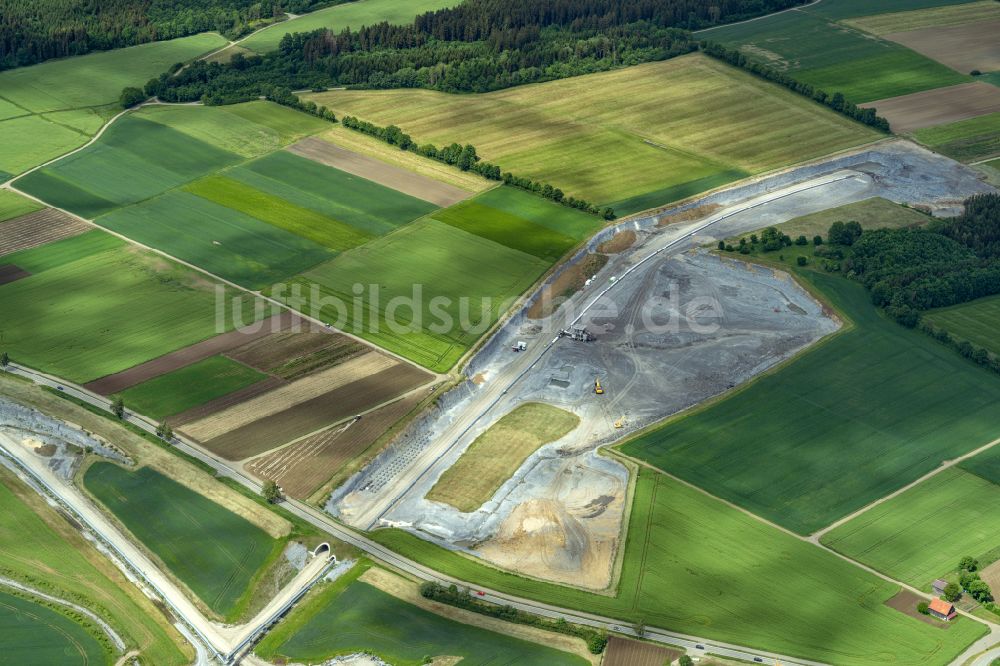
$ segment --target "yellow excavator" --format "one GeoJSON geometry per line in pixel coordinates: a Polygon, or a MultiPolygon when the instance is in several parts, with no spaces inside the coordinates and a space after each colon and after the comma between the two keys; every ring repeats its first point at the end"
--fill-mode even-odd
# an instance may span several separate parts
{"type": "Polygon", "coordinates": [[[599,378],[595,378],[594,389],[595,394],[601,395],[605,393],[600,382],[599,378]]]}
{"type": "Polygon", "coordinates": [[[616,429],[620,429],[627,425],[628,423],[625,415],[624,415],[613,423],[616,429]]]}

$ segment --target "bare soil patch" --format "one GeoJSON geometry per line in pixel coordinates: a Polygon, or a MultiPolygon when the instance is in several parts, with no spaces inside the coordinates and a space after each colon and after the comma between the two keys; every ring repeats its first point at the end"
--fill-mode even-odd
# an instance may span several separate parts
{"type": "Polygon", "coordinates": [[[56,209],[49,208],[30,213],[7,221],[0,224],[0,256],[44,245],[48,243],[81,234],[91,229],[88,224],[56,209]]]}
{"type": "Polygon", "coordinates": [[[1000,88],[984,82],[971,82],[867,103],[861,106],[876,108],[879,114],[887,118],[893,131],[899,133],[907,132],[926,127],[949,123],[1000,111],[1000,88]]]}
{"type": "Polygon", "coordinates": [[[226,353],[227,357],[264,372],[278,376],[286,380],[292,380],[322,369],[344,362],[371,350],[364,345],[346,336],[323,329],[304,332],[281,332],[257,339],[226,353]]]}
{"type": "Polygon", "coordinates": [[[672,224],[700,219],[712,214],[722,206],[722,205],[713,203],[707,204],[664,216],[658,220],[657,225],[662,227],[672,224]]]}
{"type": "Polygon", "coordinates": [[[287,382],[278,377],[271,377],[230,393],[170,417],[168,421],[173,428],[178,428],[185,424],[195,422],[259,396],[263,395],[271,391],[287,384],[287,382]]]}
{"type": "Polygon", "coordinates": [[[966,74],[975,69],[985,72],[1000,70],[1000,20],[992,20],[947,27],[932,27],[886,34],[885,38],[903,45],[945,65],[961,73],[966,74]]]}
{"type": "Polygon", "coordinates": [[[597,248],[598,252],[604,254],[614,254],[622,252],[630,248],[634,243],[636,239],[636,233],[632,230],[625,230],[618,233],[610,239],[600,244],[597,248]]]}
{"type": "Polygon", "coordinates": [[[0,285],[7,284],[30,276],[32,274],[13,264],[7,264],[5,265],[0,265],[0,285]]]}
{"type": "MultiPolygon", "coordinates": [[[[234,428],[229,427],[230,420],[221,414],[208,419],[220,425],[218,436],[202,441],[206,447],[230,460],[240,460],[257,455],[282,444],[317,431],[323,427],[368,410],[429,381],[430,375],[410,365],[396,363],[377,371],[361,373],[339,384],[328,377],[321,383],[330,386],[327,390],[308,398],[300,397],[293,388],[297,382],[275,390],[271,394],[280,394],[291,388],[294,399],[282,409],[234,428]]],[[[250,402],[272,402],[269,393],[250,402]]],[[[284,396],[276,401],[285,404],[284,396]]],[[[239,405],[233,409],[240,410],[245,406],[239,405]]],[[[242,420],[239,415],[233,421],[242,420]]]]}
{"type": "Polygon", "coordinates": [[[355,152],[340,147],[318,138],[309,137],[287,147],[290,152],[386,186],[406,194],[443,207],[450,206],[472,196],[472,193],[459,188],[355,152]]]}
{"type": "MultiPolygon", "coordinates": [[[[441,616],[462,623],[520,639],[544,645],[582,657],[595,666],[601,663],[601,656],[590,654],[583,639],[548,631],[534,627],[509,622],[427,599],[420,595],[417,584],[405,578],[384,569],[372,567],[360,576],[359,580],[379,589],[401,600],[441,616]]],[[[656,665],[661,666],[665,661],[656,665]]]]}
{"type": "Polygon", "coordinates": [[[308,376],[253,399],[235,405],[206,419],[189,424],[185,429],[189,435],[202,441],[211,440],[235,429],[291,408],[301,403],[398,364],[394,359],[375,352],[369,353],[338,366],[308,376]]]}
{"type": "Polygon", "coordinates": [[[580,261],[568,267],[545,286],[527,312],[527,316],[532,319],[542,319],[551,315],[571,296],[585,286],[587,280],[601,270],[608,261],[608,257],[603,254],[589,254],[580,261]]]}
{"type": "Polygon", "coordinates": [[[948,623],[936,619],[928,615],[923,615],[917,609],[917,605],[922,601],[926,601],[922,597],[908,590],[904,589],[894,596],[884,602],[885,605],[923,622],[942,629],[946,629],[950,627],[948,623]]]}
{"type": "Polygon", "coordinates": [[[682,655],[682,651],[668,648],[650,643],[610,635],[603,663],[604,666],[660,666],[671,663],[682,655]]]}
{"type": "Polygon", "coordinates": [[[372,446],[392,426],[416,407],[423,397],[418,393],[403,398],[363,416],[360,420],[334,427],[255,460],[247,466],[248,471],[262,479],[275,480],[289,497],[305,500],[335,476],[346,477],[376,455],[379,451],[372,446]]]}
{"type": "Polygon", "coordinates": [[[270,336],[273,331],[288,328],[293,320],[292,313],[285,312],[263,322],[261,326],[250,329],[235,330],[216,336],[117,373],[90,382],[85,385],[87,389],[103,395],[111,395],[151,379],[213,356],[235,349],[251,341],[270,336]]]}
{"type": "Polygon", "coordinates": [[[1000,559],[980,571],[980,576],[982,580],[988,584],[993,592],[994,596],[1000,596],[1000,559]]]}

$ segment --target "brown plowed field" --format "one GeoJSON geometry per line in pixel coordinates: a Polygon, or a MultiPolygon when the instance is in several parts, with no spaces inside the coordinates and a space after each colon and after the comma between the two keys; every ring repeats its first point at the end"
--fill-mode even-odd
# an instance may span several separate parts
{"type": "Polygon", "coordinates": [[[168,421],[173,427],[178,428],[186,423],[190,423],[204,419],[213,414],[257,397],[288,383],[277,377],[270,377],[244,388],[220,397],[181,413],[170,417],[168,421]]]}
{"type": "Polygon", "coordinates": [[[406,194],[443,207],[450,206],[471,197],[472,193],[456,187],[337,146],[321,139],[310,137],[288,146],[287,150],[303,157],[367,179],[406,194]]]}
{"type": "Polygon", "coordinates": [[[963,74],[968,74],[975,69],[985,72],[1000,70],[1000,20],[992,20],[947,27],[932,27],[887,34],[883,37],[905,46],[945,65],[963,74]]]}
{"type": "Polygon", "coordinates": [[[645,642],[627,639],[616,636],[609,636],[603,666],[663,666],[671,663],[684,653],[680,651],[645,642]]]}
{"type": "Polygon", "coordinates": [[[993,592],[994,596],[1000,595],[1000,559],[981,570],[980,575],[982,580],[988,584],[993,592]]]}
{"type": "MultiPolygon", "coordinates": [[[[430,380],[431,375],[410,365],[395,362],[380,370],[352,374],[350,381],[336,382],[330,376],[323,378],[328,390],[308,398],[294,387],[319,375],[326,375],[329,370],[277,389],[234,408],[199,421],[184,429],[186,433],[200,440],[205,447],[230,460],[241,460],[255,456],[348,417],[364,412],[430,380]],[[251,404],[252,419],[246,419],[245,407],[251,404]],[[212,437],[198,437],[198,433],[219,433],[212,437]],[[270,409],[275,403],[283,406],[280,410],[270,409]],[[288,395],[271,398],[276,394],[288,395]]],[[[351,361],[343,366],[337,366],[333,372],[349,365],[351,361]]]]}
{"type": "Polygon", "coordinates": [[[984,82],[972,82],[870,102],[861,106],[877,108],[878,114],[887,118],[893,131],[899,133],[952,122],[1000,111],[1000,88],[984,82]]]}
{"type": "Polygon", "coordinates": [[[263,322],[256,330],[236,330],[216,336],[117,373],[90,382],[85,385],[87,389],[103,395],[111,395],[151,379],[221,353],[241,347],[249,342],[270,336],[273,332],[288,328],[293,320],[292,313],[285,312],[263,322]]]}
{"type": "Polygon", "coordinates": [[[188,434],[203,442],[219,437],[233,430],[294,407],[299,404],[398,364],[394,359],[374,352],[369,353],[340,365],[305,377],[266,394],[229,408],[210,417],[188,425],[185,429],[188,434]]]}
{"type": "Polygon", "coordinates": [[[31,275],[32,274],[13,264],[8,264],[4,265],[0,265],[0,285],[10,283],[22,279],[31,275]]]}
{"type": "Polygon", "coordinates": [[[376,454],[376,450],[369,450],[377,439],[418,404],[423,397],[423,393],[417,392],[365,415],[361,420],[335,427],[268,455],[254,460],[247,469],[262,480],[275,480],[282,488],[286,494],[296,499],[305,500],[335,475],[346,475],[361,467],[376,454]]]}
{"type": "Polygon", "coordinates": [[[88,224],[58,210],[49,208],[27,214],[0,224],[0,256],[18,251],[37,247],[58,240],[81,234],[91,229],[88,224]]]}
{"type": "Polygon", "coordinates": [[[278,333],[249,343],[226,353],[228,357],[267,373],[291,380],[333,365],[345,362],[369,350],[366,346],[346,336],[324,330],[305,332],[288,332],[278,333]]]}

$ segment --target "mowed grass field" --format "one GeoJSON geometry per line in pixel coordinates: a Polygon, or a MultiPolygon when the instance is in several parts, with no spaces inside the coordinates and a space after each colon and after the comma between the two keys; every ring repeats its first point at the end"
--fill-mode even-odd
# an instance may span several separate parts
{"type": "Polygon", "coordinates": [[[427,494],[427,499],[447,503],[464,512],[475,511],[487,501],[537,449],[566,435],[579,425],[579,417],[567,411],[541,403],[525,403],[502,417],[475,440],[453,465],[446,470],[427,494]]]}
{"type": "Polygon", "coordinates": [[[361,91],[337,90],[307,96],[343,115],[354,115],[377,124],[396,124],[420,143],[448,144],[454,141],[474,144],[482,157],[509,171],[553,184],[571,195],[613,207],[622,215],[695,194],[734,179],[816,157],[876,139],[880,135],[785,90],[697,53],[670,60],[484,94],[453,95],[424,90],[361,91]]]}
{"type": "Polygon", "coordinates": [[[549,266],[570,247],[602,225],[599,219],[513,188],[503,187],[435,213],[301,274],[292,284],[307,301],[304,311],[437,371],[446,371],[549,266]]]}
{"type": "Polygon", "coordinates": [[[899,665],[945,665],[987,629],[963,617],[945,632],[883,605],[900,589],[815,546],[773,528],[709,496],[645,467],[638,472],[618,590],[604,595],[528,579],[501,571],[397,529],[373,531],[375,540],[426,565],[483,586],[563,606],[663,628],[845,666],[899,665]]]}
{"type": "MultiPolygon", "coordinates": [[[[160,611],[75,529],[40,497],[4,468],[0,468],[0,564],[4,576],[18,580],[59,598],[69,599],[87,607],[108,622],[122,635],[129,649],[138,649],[143,661],[168,666],[180,666],[191,662],[193,651],[167,621],[160,611]]],[[[41,628],[32,625],[27,634],[8,621],[0,620],[0,643],[11,658],[10,664],[40,664],[71,663],[72,654],[58,653],[50,649],[60,645],[57,635],[42,639],[41,628]]],[[[88,663],[104,663],[110,660],[103,656],[88,663]]]]}
{"type": "Polygon", "coordinates": [[[955,570],[960,559],[967,554],[984,560],[988,553],[1000,547],[1000,486],[956,467],[942,472],[886,502],[875,507],[823,536],[822,543],[897,579],[923,589],[930,589],[931,582],[955,570]]]}
{"type": "Polygon", "coordinates": [[[584,666],[588,663],[583,658],[545,646],[500,634],[443,617],[397,598],[357,578],[368,566],[359,565],[336,581],[321,588],[298,607],[257,647],[256,654],[271,661],[280,656],[296,662],[317,663],[342,655],[368,651],[397,666],[416,666],[426,663],[423,658],[439,656],[460,657],[463,665],[520,664],[542,666],[584,666]]]}
{"type": "Polygon", "coordinates": [[[84,486],[150,551],[160,558],[170,571],[213,611],[228,620],[236,619],[245,610],[253,591],[254,585],[266,566],[280,554],[284,542],[272,538],[264,531],[231,511],[148,467],[130,471],[111,463],[96,462],[87,469],[83,477],[84,486]]]}
{"type": "Polygon", "coordinates": [[[0,72],[0,174],[14,175],[82,145],[92,137],[104,122],[117,112],[116,103],[123,87],[143,85],[175,63],[189,60],[225,45],[226,40],[216,33],[205,33],[184,38],[45,62],[41,64],[0,72]]]}
{"type": "Polygon", "coordinates": [[[968,362],[923,333],[901,327],[878,313],[861,285],[846,279],[812,271],[801,273],[807,285],[827,299],[853,324],[788,364],[720,400],[675,419],[620,446],[623,452],[667,471],[798,533],[808,534],[920,477],[944,460],[966,453],[1000,436],[1000,427],[992,416],[1000,405],[1000,378],[968,362]]]}
{"type": "Polygon", "coordinates": [[[738,48],[748,56],[787,72],[801,82],[809,83],[830,93],[841,92],[849,100],[857,104],[965,82],[971,79],[937,62],[893,42],[876,37],[838,21],[858,16],[920,7],[908,2],[891,3],[825,2],[815,7],[804,7],[753,21],[701,31],[695,34],[700,38],[722,43],[731,48],[738,48]]]}
{"type": "Polygon", "coordinates": [[[1000,18],[1000,8],[994,0],[953,3],[940,3],[944,6],[898,11],[845,20],[846,24],[875,35],[882,35],[925,28],[946,27],[961,25],[1000,18]]]}
{"type": "Polygon", "coordinates": [[[155,419],[163,419],[264,380],[269,376],[223,356],[214,356],[144,382],[126,390],[120,394],[128,408],[155,419]]]}
{"type": "Polygon", "coordinates": [[[997,335],[997,331],[1000,326],[1000,296],[990,296],[957,305],[926,312],[923,317],[935,325],[944,329],[954,336],[985,348],[995,354],[1000,354],[1000,340],[997,335]]]}
{"type": "Polygon", "coordinates": [[[348,27],[356,29],[364,25],[373,25],[383,22],[394,24],[410,24],[418,14],[458,4],[458,0],[365,0],[358,2],[347,2],[299,16],[294,19],[276,24],[251,36],[240,43],[241,47],[260,53],[276,50],[282,37],[287,33],[310,32],[324,27],[336,34],[348,27]]]}
{"type": "MultiPolygon", "coordinates": [[[[13,359],[80,383],[111,374],[215,335],[215,286],[188,269],[132,247],[125,242],[97,229],[74,237],[4,256],[3,262],[13,264],[31,273],[29,277],[0,286],[0,331],[4,348],[13,359]]],[[[249,297],[241,297],[242,304],[250,308],[249,297]]]]}
{"type": "Polygon", "coordinates": [[[1000,112],[943,125],[916,130],[913,136],[920,142],[936,151],[962,162],[969,162],[1000,155],[1000,112]]]}

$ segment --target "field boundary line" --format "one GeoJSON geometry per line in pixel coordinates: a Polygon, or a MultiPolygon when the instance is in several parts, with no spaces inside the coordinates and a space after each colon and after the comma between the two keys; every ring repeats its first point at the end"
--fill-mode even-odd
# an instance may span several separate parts
{"type": "Polygon", "coordinates": [[[821,538],[831,531],[868,511],[873,508],[899,496],[908,490],[953,467],[964,461],[988,450],[1000,443],[1000,437],[969,452],[951,460],[944,461],[936,468],[891,493],[880,498],[825,527],[809,535],[806,539],[819,544],[821,538]]]}

